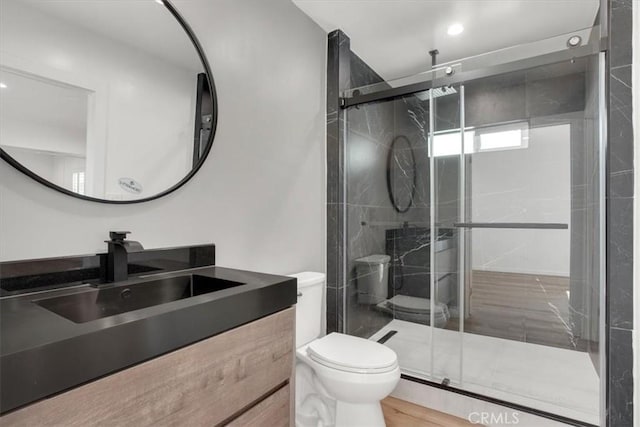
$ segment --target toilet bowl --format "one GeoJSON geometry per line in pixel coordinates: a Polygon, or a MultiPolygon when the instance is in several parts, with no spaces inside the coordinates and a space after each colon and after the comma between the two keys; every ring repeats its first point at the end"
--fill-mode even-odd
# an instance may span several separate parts
{"type": "Polygon", "coordinates": [[[324,283],[324,274],[306,272],[291,276],[298,278],[298,290],[299,298],[296,310],[297,321],[296,336],[297,355],[296,376],[296,427],[332,426],[341,427],[385,427],[380,401],[392,392],[401,377],[396,353],[385,346],[373,341],[338,333],[334,333],[321,337],[321,312],[324,283]]]}
{"type": "MultiPolygon", "coordinates": [[[[408,321],[421,324],[431,325],[431,300],[429,299],[404,295],[395,295],[395,296],[376,305],[379,310],[387,313],[391,315],[396,319],[408,321]]],[[[435,303],[433,321],[435,327],[441,328],[445,327],[450,318],[449,310],[447,305],[443,303],[435,303]]]]}

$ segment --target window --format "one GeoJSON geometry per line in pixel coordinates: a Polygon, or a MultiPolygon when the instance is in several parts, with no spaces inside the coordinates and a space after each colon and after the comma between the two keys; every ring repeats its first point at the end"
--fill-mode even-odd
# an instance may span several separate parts
{"type": "Polygon", "coordinates": [[[528,122],[520,122],[504,125],[493,126],[482,128],[476,130],[476,152],[487,151],[492,151],[524,148],[528,148],[529,132],[528,122]]]}
{"type": "MultiPolygon", "coordinates": [[[[436,157],[440,157],[458,155],[460,154],[461,140],[461,134],[458,130],[453,132],[439,133],[434,134],[433,149],[436,157]]],[[[474,140],[475,130],[470,130],[465,132],[464,139],[465,154],[469,154],[474,152],[474,140]]]]}
{"type": "MultiPolygon", "coordinates": [[[[527,121],[507,124],[491,126],[479,128],[468,128],[464,133],[464,150],[465,154],[470,154],[489,151],[499,151],[503,150],[527,148],[529,139],[529,126],[527,121]]],[[[438,132],[434,133],[433,149],[436,157],[455,156],[460,155],[461,139],[461,133],[457,130],[451,131],[438,132]]]]}
{"type": "Polygon", "coordinates": [[[84,195],[85,193],[85,173],[86,172],[83,171],[79,172],[74,172],[72,175],[72,191],[79,194],[84,195]]]}

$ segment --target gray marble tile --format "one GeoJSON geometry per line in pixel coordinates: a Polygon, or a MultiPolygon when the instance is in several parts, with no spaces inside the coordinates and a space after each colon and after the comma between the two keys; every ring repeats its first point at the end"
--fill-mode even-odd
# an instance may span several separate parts
{"type": "Polygon", "coordinates": [[[347,203],[351,204],[382,207],[391,206],[387,189],[386,172],[389,147],[381,144],[361,134],[349,132],[347,136],[348,140],[347,145],[346,173],[347,177],[347,203]]]}
{"type": "Polygon", "coordinates": [[[610,173],[615,173],[623,171],[633,170],[633,138],[632,111],[632,107],[623,107],[610,111],[609,132],[609,151],[610,155],[609,162],[609,169],[610,173]]]}
{"type": "Polygon", "coordinates": [[[396,100],[394,104],[394,120],[398,129],[402,129],[405,135],[411,139],[414,150],[426,150],[428,145],[429,125],[430,120],[429,115],[429,102],[421,100],[413,95],[396,100]]]}
{"type": "Polygon", "coordinates": [[[478,126],[515,120],[521,120],[526,118],[526,87],[523,75],[514,79],[508,77],[504,79],[489,78],[465,85],[465,126],[478,126]]]}
{"type": "Polygon", "coordinates": [[[343,225],[343,204],[327,204],[327,285],[331,287],[338,287],[341,279],[341,267],[340,258],[343,252],[342,247],[343,225]]]}
{"type": "Polygon", "coordinates": [[[352,279],[349,283],[346,289],[347,295],[347,302],[348,306],[346,324],[346,329],[347,333],[364,338],[368,338],[387,324],[392,318],[387,314],[377,309],[375,305],[367,304],[363,304],[358,301],[357,279],[352,279]]]}
{"type": "Polygon", "coordinates": [[[608,236],[607,249],[608,263],[607,274],[609,290],[609,325],[613,327],[631,328],[633,324],[633,263],[634,259],[633,250],[633,199],[629,198],[609,199],[608,236]]]}
{"type": "Polygon", "coordinates": [[[345,33],[339,30],[335,30],[328,35],[327,65],[328,69],[327,82],[327,93],[330,98],[332,103],[338,102],[341,91],[348,89],[350,86],[351,73],[350,72],[351,55],[350,50],[350,39],[345,33]]]}
{"type": "Polygon", "coordinates": [[[333,31],[328,37],[327,82],[327,178],[327,203],[339,203],[343,201],[343,149],[344,145],[343,136],[345,123],[344,118],[344,111],[340,107],[340,92],[348,87],[348,81],[345,81],[349,74],[349,63],[343,59],[349,50],[349,39],[342,31],[333,31]]]}
{"type": "Polygon", "coordinates": [[[611,67],[614,68],[623,65],[627,65],[632,63],[632,29],[633,25],[632,0],[610,0],[610,54],[609,58],[611,67]]]}
{"type": "Polygon", "coordinates": [[[350,68],[350,83],[352,88],[380,83],[384,82],[384,79],[366,64],[359,56],[352,52],[349,54],[351,70],[350,68]]]}
{"type": "Polygon", "coordinates": [[[327,145],[326,149],[327,167],[327,203],[341,203],[344,201],[343,188],[343,169],[342,165],[343,151],[339,138],[335,136],[339,131],[338,126],[328,125],[327,128],[327,145]]]}
{"type": "Polygon", "coordinates": [[[373,213],[379,209],[373,207],[358,205],[348,205],[347,210],[347,274],[350,279],[357,277],[357,272],[355,266],[355,261],[360,258],[375,254],[385,254],[384,228],[376,226],[376,222],[371,220],[373,213]]]}
{"type": "Polygon", "coordinates": [[[612,110],[617,110],[626,107],[632,106],[632,64],[622,66],[611,69],[609,90],[610,92],[610,102],[612,110]]]}
{"type": "Polygon", "coordinates": [[[527,81],[526,86],[526,99],[527,117],[537,117],[561,114],[578,111],[583,111],[585,107],[585,74],[582,72],[578,72],[567,75],[540,80],[527,81]]]}
{"type": "Polygon", "coordinates": [[[610,174],[609,179],[610,192],[609,195],[610,198],[632,198],[634,195],[634,170],[626,170],[618,172],[614,172],[610,174]]]}
{"type": "Polygon", "coordinates": [[[610,14],[611,24],[609,61],[610,71],[610,100],[609,144],[608,215],[608,266],[609,306],[609,326],[621,328],[631,328],[633,319],[633,219],[634,170],[633,159],[632,95],[631,63],[632,53],[631,39],[632,33],[632,0],[610,0],[610,14]]]}
{"type": "Polygon", "coordinates": [[[340,295],[344,280],[343,274],[344,254],[343,236],[344,232],[344,132],[345,124],[344,111],[340,106],[340,92],[350,87],[350,40],[342,31],[337,30],[329,34],[328,39],[327,64],[327,142],[326,146],[327,170],[327,309],[327,326],[329,331],[341,331],[342,314],[338,304],[342,304],[340,295]]]}
{"type": "MultiPolygon", "coordinates": [[[[483,79],[465,84],[465,126],[481,126],[512,121],[583,111],[585,107],[585,74],[582,68],[576,65],[575,70],[569,74],[565,71],[561,74],[554,65],[534,69],[526,72],[519,72],[483,79]]],[[[449,96],[436,99],[436,130],[453,129],[459,127],[459,96],[449,96]]]]}
{"type": "Polygon", "coordinates": [[[609,339],[609,379],[608,383],[609,393],[609,399],[607,411],[609,424],[610,427],[633,427],[633,362],[632,339],[632,331],[625,329],[611,328],[609,339]]]}
{"type": "Polygon", "coordinates": [[[394,104],[390,101],[383,101],[349,108],[346,113],[348,122],[347,129],[349,133],[347,148],[351,144],[351,140],[355,137],[359,137],[368,141],[384,147],[389,147],[393,138],[396,136],[393,119],[393,110],[394,104]]]}
{"type": "Polygon", "coordinates": [[[328,287],[326,290],[326,321],[327,333],[336,332],[338,331],[337,326],[337,295],[338,291],[336,288],[328,287]]]}
{"type": "Polygon", "coordinates": [[[607,235],[607,267],[609,346],[607,355],[609,368],[608,389],[608,425],[614,427],[633,426],[633,360],[632,356],[633,298],[633,198],[634,187],[633,180],[634,157],[632,117],[632,83],[631,79],[632,45],[632,0],[609,0],[610,23],[609,80],[610,97],[608,101],[609,111],[609,153],[608,168],[610,174],[608,178],[607,235]]]}
{"type": "Polygon", "coordinates": [[[337,296],[336,305],[337,314],[336,317],[336,323],[337,331],[344,332],[344,305],[345,301],[344,297],[346,292],[346,286],[338,288],[336,298],[337,296]]]}

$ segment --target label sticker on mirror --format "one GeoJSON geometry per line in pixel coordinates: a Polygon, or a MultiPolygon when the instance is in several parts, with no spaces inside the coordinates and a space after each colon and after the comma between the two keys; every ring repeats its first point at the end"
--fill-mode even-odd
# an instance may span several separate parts
{"type": "Polygon", "coordinates": [[[143,188],[141,184],[133,179],[131,178],[123,177],[118,180],[120,187],[124,189],[124,190],[134,194],[141,194],[143,190],[143,188]]]}

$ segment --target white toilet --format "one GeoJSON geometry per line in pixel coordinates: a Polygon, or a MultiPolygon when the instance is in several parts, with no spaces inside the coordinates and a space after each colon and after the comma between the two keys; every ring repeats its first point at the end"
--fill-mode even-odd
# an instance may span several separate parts
{"type": "MultiPolygon", "coordinates": [[[[375,305],[376,309],[389,314],[396,319],[429,325],[431,321],[431,299],[399,294],[388,297],[388,276],[390,256],[375,254],[354,260],[357,276],[358,304],[375,305]]],[[[439,328],[443,328],[448,323],[450,316],[448,308],[450,283],[449,279],[445,278],[437,281],[436,288],[439,299],[434,305],[434,325],[439,328]]]]}
{"type": "Polygon", "coordinates": [[[400,378],[400,370],[395,352],[383,345],[373,341],[334,332],[321,338],[322,332],[323,294],[325,278],[323,273],[304,272],[292,275],[298,279],[298,302],[296,308],[296,341],[297,353],[296,376],[296,427],[334,426],[339,427],[385,427],[380,401],[392,392],[400,378]]]}

